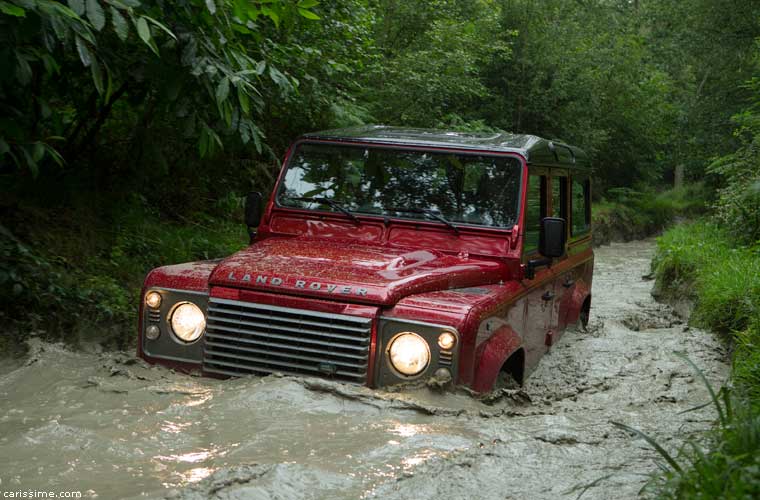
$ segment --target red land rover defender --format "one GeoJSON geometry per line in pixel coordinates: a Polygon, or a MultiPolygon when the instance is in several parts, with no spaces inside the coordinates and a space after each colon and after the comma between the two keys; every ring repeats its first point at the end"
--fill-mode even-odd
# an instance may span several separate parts
{"type": "Polygon", "coordinates": [[[166,266],[154,270],[146,277],[141,305],[138,354],[147,361],[214,376],[279,373],[315,376],[378,387],[433,377],[487,392],[503,370],[521,383],[569,324],[588,321],[593,265],[590,219],[590,171],[586,155],[577,148],[529,135],[478,134],[371,126],[307,134],[296,141],[288,152],[274,192],[265,205],[259,192],[248,195],[245,220],[251,231],[251,245],[225,259],[166,266]]]}

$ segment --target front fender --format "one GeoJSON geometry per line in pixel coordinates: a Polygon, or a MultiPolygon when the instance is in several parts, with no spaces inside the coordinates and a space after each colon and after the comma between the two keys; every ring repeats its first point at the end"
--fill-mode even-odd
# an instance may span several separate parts
{"type": "Polygon", "coordinates": [[[490,390],[495,382],[502,367],[509,357],[520,349],[522,345],[522,338],[509,326],[505,325],[498,328],[489,338],[478,347],[476,352],[477,366],[475,372],[475,377],[471,388],[478,392],[486,392],[490,390]]]}

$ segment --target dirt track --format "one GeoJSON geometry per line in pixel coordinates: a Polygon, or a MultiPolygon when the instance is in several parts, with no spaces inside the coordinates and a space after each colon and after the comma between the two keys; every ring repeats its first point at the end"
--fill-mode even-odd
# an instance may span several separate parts
{"type": "Polygon", "coordinates": [[[635,440],[608,423],[613,419],[641,429],[673,448],[689,433],[709,427],[714,416],[710,408],[679,415],[684,410],[708,401],[707,391],[674,351],[684,351],[719,385],[729,372],[721,344],[709,333],[685,327],[666,306],[655,303],[649,295],[651,282],[644,281],[653,249],[653,242],[634,242],[598,248],[589,332],[569,331],[542,362],[522,391],[501,391],[483,403],[462,392],[438,394],[425,389],[392,393],[310,379],[271,377],[221,381],[192,378],[141,364],[130,353],[94,354],[72,352],[57,345],[33,343],[30,355],[22,366],[5,365],[0,380],[0,492],[32,489],[75,490],[102,498],[130,497],[217,498],[450,498],[635,498],[652,470],[654,454],[641,440],[635,440]]]}

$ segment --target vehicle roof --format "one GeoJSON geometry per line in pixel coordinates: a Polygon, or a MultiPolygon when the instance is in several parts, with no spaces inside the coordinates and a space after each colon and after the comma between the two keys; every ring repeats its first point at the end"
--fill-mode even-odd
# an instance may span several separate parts
{"type": "Polygon", "coordinates": [[[447,130],[395,127],[376,125],[368,125],[355,127],[322,131],[305,134],[301,139],[312,140],[325,140],[345,142],[360,142],[404,146],[418,146],[485,151],[517,153],[524,157],[529,164],[560,166],[569,168],[590,169],[588,157],[582,149],[559,142],[531,135],[502,132],[462,132],[447,130]]]}

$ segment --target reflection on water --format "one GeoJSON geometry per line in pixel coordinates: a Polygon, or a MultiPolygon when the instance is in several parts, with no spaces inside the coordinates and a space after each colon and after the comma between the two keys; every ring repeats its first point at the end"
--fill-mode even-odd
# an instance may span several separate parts
{"type": "Polygon", "coordinates": [[[425,498],[462,497],[575,498],[574,486],[610,476],[584,493],[584,499],[635,496],[652,464],[648,449],[631,445],[629,437],[610,428],[607,422],[615,418],[656,434],[710,427],[711,414],[694,412],[687,423],[676,413],[706,401],[708,397],[691,376],[688,368],[668,353],[687,345],[690,355],[715,381],[725,372],[725,365],[716,359],[717,343],[707,334],[693,329],[685,334],[679,326],[658,329],[654,334],[628,331],[617,319],[627,314],[665,314],[650,311],[649,285],[639,279],[646,272],[652,244],[632,243],[598,252],[591,333],[569,332],[545,359],[525,386],[533,403],[516,403],[508,399],[487,406],[465,395],[422,391],[393,395],[350,386],[312,392],[300,379],[273,377],[227,381],[193,378],[135,362],[131,354],[93,355],[73,352],[56,345],[34,343],[26,364],[0,376],[0,490],[33,488],[82,491],[100,498],[161,497],[171,488],[179,488],[181,496],[201,499],[212,495],[210,484],[224,484],[212,494],[222,498],[267,498],[273,491],[282,498],[316,497],[321,498],[425,498]],[[426,411],[464,408],[466,413],[426,411]]]}

